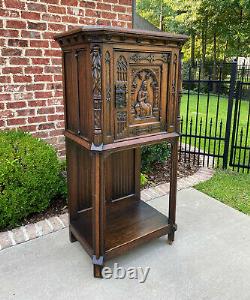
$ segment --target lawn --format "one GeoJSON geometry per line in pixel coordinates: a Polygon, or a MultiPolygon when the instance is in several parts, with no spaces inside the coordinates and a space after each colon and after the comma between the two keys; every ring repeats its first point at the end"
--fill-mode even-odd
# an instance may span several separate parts
{"type": "MultiPolygon", "coordinates": [[[[199,100],[198,115],[197,111],[198,94],[193,94],[188,97],[188,94],[183,94],[181,104],[181,117],[183,118],[182,129],[181,128],[182,133],[195,134],[195,130],[197,126],[197,134],[199,135],[225,137],[227,114],[228,99],[226,97],[210,95],[209,100],[207,95],[199,95],[199,100]],[[190,132],[190,123],[192,119],[192,129],[190,132]],[[187,112],[188,114],[188,121],[186,124],[187,112]],[[188,111],[187,110],[187,105],[189,102],[188,111]]],[[[200,139],[188,138],[182,137],[182,143],[190,144],[198,148],[200,147],[203,151],[222,155],[224,150],[224,142],[210,140],[202,138],[200,139]]],[[[243,128],[243,138],[242,136],[243,146],[245,143],[245,138],[247,121],[249,109],[249,101],[241,101],[240,110],[239,129],[243,128]]],[[[234,110],[234,106],[233,104],[232,123],[233,125],[234,110]]],[[[248,146],[250,143],[250,135],[247,140],[248,146]]],[[[248,155],[244,160],[248,161],[248,155]]],[[[239,136],[238,138],[238,145],[239,143],[239,136]]]]}
{"type": "Polygon", "coordinates": [[[214,176],[209,180],[205,182],[199,184],[195,186],[196,189],[220,201],[225,204],[230,206],[246,214],[250,215],[250,174],[244,174],[227,170],[223,171],[221,170],[217,170],[214,176]]]}

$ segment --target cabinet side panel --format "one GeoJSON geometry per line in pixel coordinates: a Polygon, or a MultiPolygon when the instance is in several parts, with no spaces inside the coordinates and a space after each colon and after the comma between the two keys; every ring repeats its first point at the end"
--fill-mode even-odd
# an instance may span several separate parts
{"type": "Polygon", "coordinates": [[[66,116],[66,124],[67,128],[65,129],[68,129],[76,133],[77,133],[79,129],[78,104],[78,100],[77,77],[77,69],[76,60],[75,56],[73,52],[64,52],[64,86],[65,90],[64,94],[65,94],[66,116]]]}
{"type": "Polygon", "coordinates": [[[67,175],[68,197],[68,205],[70,220],[76,219],[77,215],[78,207],[77,200],[78,202],[78,162],[77,149],[77,145],[68,139],[66,137],[66,146],[67,168],[67,175]]]}
{"type": "Polygon", "coordinates": [[[131,149],[115,153],[111,155],[112,182],[112,201],[135,193],[135,150],[131,149]]]}
{"type": "Polygon", "coordinates": [[[91,159],[90,155],[91,156],[90,152],[81,147],[78,146],[78,152],[79,150],[78,157],[78,188],[79,192],[78,203],[78,209],[81,210],[91,207],[91,159]]]}
{"type": "Polygon", "coordinates": [[[87,66],[87,51],[84,49],[79,49],[77,52],[77,62],[78,80],[79,102],[79,113],[80,135],[85,138],[90,139],[91,133],[90,128],[91,116],[92,108],[90,104],[91,104],[91,100],[88,91],[89,86],[87,71],[88,73],[87,66]]]}

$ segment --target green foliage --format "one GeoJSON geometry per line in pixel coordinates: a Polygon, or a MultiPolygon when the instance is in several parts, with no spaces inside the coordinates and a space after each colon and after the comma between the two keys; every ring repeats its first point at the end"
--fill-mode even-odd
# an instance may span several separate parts
{"type": "Polygon", "coordinates": [[[193,47],[195,58],[204,62],[208,60],[231,60],[232,57],[243,56],[249,56],[250,52],[250,0],[157,0],[139,0],[137,3],[137,11],[145,18],[156,26],[161,27],[165,31],[187,34],[194,37],[194,42],[192,46],[192,41],[191,37],[183,48],[184,54],[184,61],[190,60],[191,54],[191,49],[193,47]]]}
{"type": "Polygon", "coordinates": [[[165,162],[165,161],[170,154],[170,150],[168,144],[164,142],[164,143],[159,144],[150,146],[146,146],[142,147],[142,171],[146,173],[148,171],[152,169],[154,164],[157,163],[161,163],[165,162]]]}
{"type": "Polygon", "coordinates": [[[0,228],[4,228],[7,226],[16,226],[24,218],[30,214],[43,211],[49,206],[51,200],[58,195],[65,196],[66,191],[65,180],[61,174],[61,164],[57,157],[56,152],[53,147],[40,140],[33,137],[29,134],[18,131],[0,131],[0,228]]]}
{"type": "Polygon", "coordinates": [[[148,183],[148,179],[147,175],[146,175],[142,173],[140,175],[140,183],[142,187],[146,185],[148,183]]]}
{"type": "Polygon", "coordinates": [[[213,177],[209,180],[205,182],[198,184],[195,188],[224,203],[246,214],[250,214],[250,178],[249,174],[243,174],[238,172],[218,170],[213,177]]]}

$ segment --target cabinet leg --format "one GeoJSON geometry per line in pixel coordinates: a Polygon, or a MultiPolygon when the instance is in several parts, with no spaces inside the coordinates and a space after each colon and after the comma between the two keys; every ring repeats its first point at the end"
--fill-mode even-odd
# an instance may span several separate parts
{"type": "Polygon", "coordinates": [[[69,231],[69,239],[71,243],[73,243],[77,241],[77,240],[71,231],[70,229],[69,231]]]}
{"type": "Polygon", "coordinates": [[[177,227],[175,223],[176,217],[176,204],[177,184],[177,177],[178,157],[178,139],[175,139],[171,144],[171,164],[170,179],[170,183],[169,204],[169,224],[171,228],[170,232],[168,235],[168,241],[170,245],[174,241],[175,233],[177,227]]]}
{"type": "Polygon", "coordinates": [[[103,266],[97,265],[94,264],[93,267],[93,274],[95,278],[103,278],[102,276],[102,272],[103,266]]]}

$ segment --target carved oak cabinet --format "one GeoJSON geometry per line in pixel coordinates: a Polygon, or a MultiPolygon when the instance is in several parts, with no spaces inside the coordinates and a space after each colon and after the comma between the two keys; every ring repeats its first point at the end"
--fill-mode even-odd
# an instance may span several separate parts
{"type": "Polygon", "coordinates": [[[180,74],[180,50],[187,37],[182,35],[174,35],[166,33],[130,30],[120,28],[102,27],[86,27],[60,34],[55,37],[63,50],[63,69],[66,129],[65,129],[68,178],[68,191],[70,226],[70,238],[72,242],[78,240],[92,258],[95,277],[101,277],[101,271],[105,261],[149,240],[168,234],[168,241],[173,242],[176,228],[175,219],[176,202],[177,150],[179,123],[178,115],[181,83],[180,74]],[[140,199],[140,169],[141,163],[140,146],[158,143],[167,140],[171,145],[172,164],[171,169],[171,184],[169,200],[169,216],[165,216],[140,199]]]}

